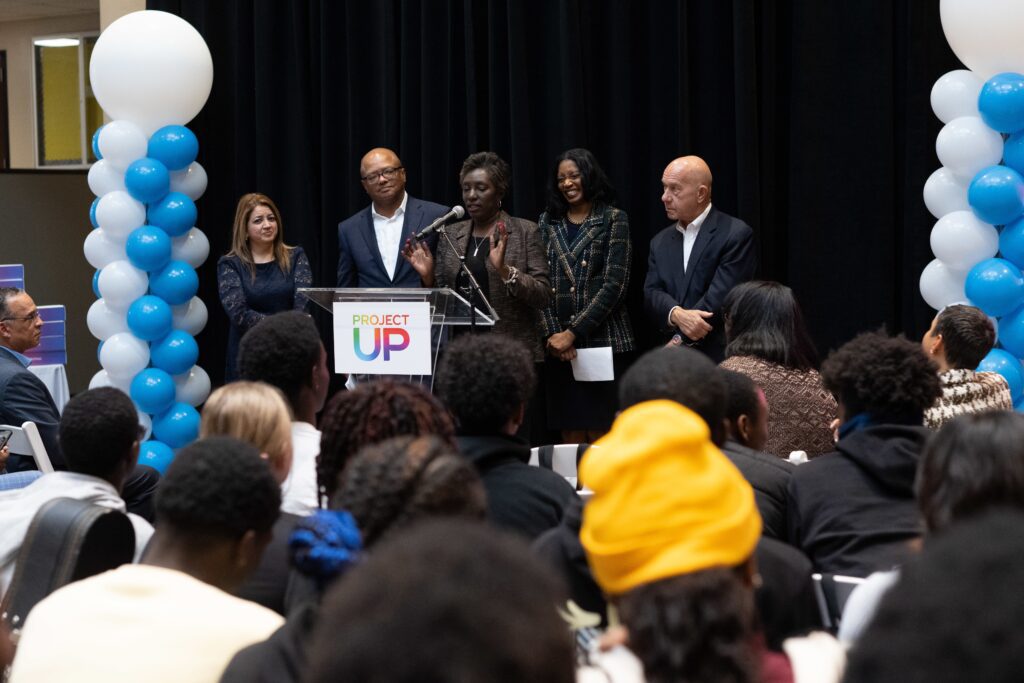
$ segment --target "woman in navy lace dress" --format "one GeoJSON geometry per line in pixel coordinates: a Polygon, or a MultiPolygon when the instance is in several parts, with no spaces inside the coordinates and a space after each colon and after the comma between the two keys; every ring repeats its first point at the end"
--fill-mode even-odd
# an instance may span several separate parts
{"type": "Polygon", "coordinates": [[[312,286],[312,275],[308,258],[301,247],[292,247],[284,244],[280,215],[275,204],[269,197],[255,192],[240,197],[234,220],[232,249],[218,261],[218,289],[221,302],[230,322],[225,383],[237,379],[237,354],[239,342],[243,334],[268,315],[287,310],[305,310],[307,298],[296,293],[296,288],[312,286]]]}

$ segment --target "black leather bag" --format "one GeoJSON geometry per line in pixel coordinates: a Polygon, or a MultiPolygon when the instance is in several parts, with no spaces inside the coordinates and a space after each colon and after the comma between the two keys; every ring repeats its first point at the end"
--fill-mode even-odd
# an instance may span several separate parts
{"type": "Polygon", "coordinates": [[[38,602],[57,589],[67,584],[131,562],[134,556],[135,534],[131,522],[125,513],[70,498],[58,498],[44,504],[34,516],[18,554],[13,578],[0,607],[3,617],[15,633],[21,628],[28,613],[38,602]]]}

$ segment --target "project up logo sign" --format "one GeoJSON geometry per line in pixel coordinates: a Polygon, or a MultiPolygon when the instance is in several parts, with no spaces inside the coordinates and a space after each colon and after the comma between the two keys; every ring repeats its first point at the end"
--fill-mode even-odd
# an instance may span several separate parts
{"type": "Polygon", "coordinates": [[[335,302],[333,308],[334,315],[336,372],[343,373],[400,375],[431,375],[431,343],[429,302],[335,302]]]}

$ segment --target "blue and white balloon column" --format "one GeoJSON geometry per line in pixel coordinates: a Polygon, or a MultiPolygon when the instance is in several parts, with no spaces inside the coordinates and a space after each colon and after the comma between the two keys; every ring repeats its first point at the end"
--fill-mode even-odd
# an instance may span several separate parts
{"type": "Polygon", "coordinates": [[[86,258],[96,270],[92,285],[98,298],[86,316],[90,331],[99,341],[99,360],[103,369],[93,377],[89,387],[114,386],[129,394],[138,408],[140,424],[146,428],[146,441],[141,445],[140,462],[164,471],[175,451],[198,437],[199,415],[196,409],[210,394],[210,378],[197,364],[198,347],[194,338],[207,323],[207,308],[197,296],[197,269],[209,256],[209,241],[196,225],[196,202],[205,190],[208,177],[197,161],[198,139],[185,125],[200,112],[212,87],[212,60],[205,42],[193,27],[173,14],[142,10],[116,20],[99,36],[90,60],[90,77],[96,100],[113,120],[100,128],[92,139],[97,162],[89,169],[88,182],[96,198],[89,212],[93,228],[83,244],[86,258]]]}
{"type": "Polygon", "coordinates": [[[971,302],[995,320],[999,346],[984,359],[978,369],[997,372],[1006,377],[1017,409],[1024,409],[1024,292],[1024,80],[1024,4],[1013,0],[941,0],[940,10],[944,32],[957,57],[971,70],[956,70],[942,76],[932,88],[931,101],[934,112],[945,124],[936,141],[936,152],[943,167],[934,172],[924,185],[924,202],[937,221],[931,232],[931,246],[936,259],[926,266],[920,277],[920,290],[927,303],[937,310],[954,303],[971,302]]]}

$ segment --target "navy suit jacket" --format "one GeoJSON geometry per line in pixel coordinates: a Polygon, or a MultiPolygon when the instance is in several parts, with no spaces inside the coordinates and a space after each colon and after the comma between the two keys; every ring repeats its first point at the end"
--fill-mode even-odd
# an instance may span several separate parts
{"type": "Polygon", "coordinates": [[[694,346],[718,363],[724,357],[725,337],[721,309],[725,296],[734,286],[752,278],[756,267],[753,232],[749,225],[712,207],[699,232],[691,252],[688,268],[684,270],[684,237],[673,224],[659,232],[651,241],[648,270],[644,286],[645,309],[649,317],[668,338],[679,330],[668,324],[668,314],[674,306],[711,312],[715,315],[707,321],[714,329],[694,346]]]}
{"type": "MultiPolygon", "coordinates": [[[[36,424],[50,460],[56,470],[65,470],[66,466],[57,438],[60,419],[60,415],[52,398],[44,383],[30,371],[6,348],[0,346],[0,424],[7,424],[19,427],[28,420],[36,424]]],[[[8,471],[15,471],[32,468],[32,459],[13,456],[9,458],[8,471]]]]}
{"type": "MultiPolygon", "coordinates": [[[[394,279],[389,277],[378,247],[371,212],[372,204],[340,223],[338,228],[339,242],[339,257],[337,279],[337,287],[383,288],[390,287],[413,288],[422,286],[420,277],[399,252],[394,279]]],[[[400,251],[408,237],[416,233],[447,212],[447,207],[418,199],[408,195],[400,251]]],[[[435,233],[426,240],[431,251],[435,251],[437,237],[435,233]]]]}

